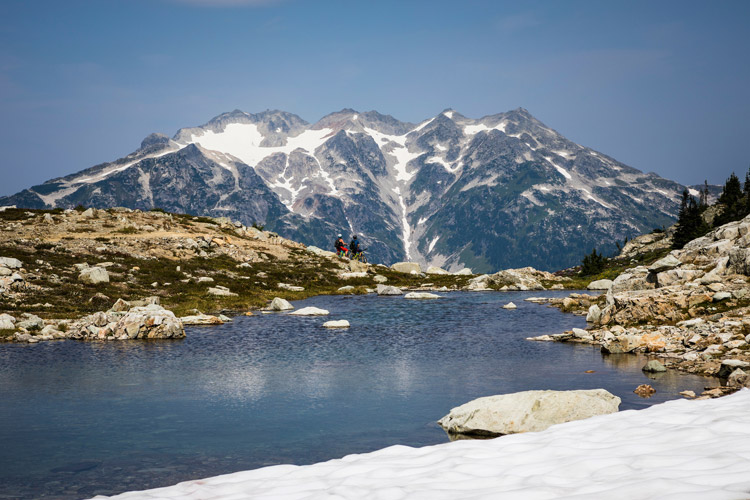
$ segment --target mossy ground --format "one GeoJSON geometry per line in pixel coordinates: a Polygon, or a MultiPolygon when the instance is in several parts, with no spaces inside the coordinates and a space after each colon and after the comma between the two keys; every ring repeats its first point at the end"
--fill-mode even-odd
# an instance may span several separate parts
{"type": "MultiPolygon", "coordinates": [[[[365,278],[341,279],[338,275],[342,269],[333,261],[313,257],[302,249],[291,249],[290,259],[278,259],[266,254],[267,260],[240,267],[238,262],[224,253],[182,260],[152,258],[143,260],[123,253],[106,252],[96,255],[77,255],[60,246],[44,242],[0,245],[0,255],[20,259],[25,265],[27,282],[33,287],[15,299],[0,296],[0,311],[15,315],[25,312],[34,313],[46,319],[75,318],[108,308],[119,298],[129,301],[158,295],[161,304],[179,316],[191,314],[196,310],[206,313],[237,313],[263,307],[275,297],[297,300],[317,295],[342,293],[337,290],[347,284],[355,287],[354,293],[364,293],[365,288],[375,286],[371,275],[365,278]],[[111,282],[92,285],[79,282],[75,263],[87,262],[92,265],[104,261],[113,263],[107,267],[111,282]],[[216,296],[208,293],[208,287],[225,286],[238,296],[216,296]],[[279,283],[304,287],[304,291],[291,291],[279,288],[279,283]],[[210,277],[213,282],[197,282],[200,277],[210,277]]],[[[429,282],[435,287],[459,287],[466,284],[470,276],[435,275],[425,278],[378,267],[376,272],[389,278],[387,284],[407,288],[417,288],[429,282]]]]}

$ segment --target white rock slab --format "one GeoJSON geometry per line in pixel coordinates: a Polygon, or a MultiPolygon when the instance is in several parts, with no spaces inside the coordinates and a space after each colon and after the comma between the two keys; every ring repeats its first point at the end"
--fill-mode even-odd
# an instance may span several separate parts
{"type": "Polygon", "coordinates": [[[403,297],[406,299],[417,299],[421,300],[426,299],[438,299],[442,297],[436,294],[425,292],[409,292],[403,297]]]}
{"type": "Polygon", "coordinates": [[[510,310],[517,309],[517,307],[513,302],[509,302],[509,303],[502,306],[503,309],[507,309],[510,310]]]}
{"type": "Polygon", "coordinates": [[[290,315],[311,316],[319,316],[328,315],[330,311],[314,307],[306,307],[292,312],[291,311],[290,315]]]}
{"type": "Polygon", "coordinates": [[[322,326],[326,328],[348,328],[350,327],[350,323],[346,320],[334,320],[330,321],[324,322],[322,326]]]}
{"type": "Polygon", "coordinates": [[[448,433],[484,435],[492,436],[544,430],[553,425],[588,418],[592,416],[617,412],[621,399],[603,389],[588,390],[558,391],[530,391],[479,398],[453,409],[438,422],[448,433]]]}

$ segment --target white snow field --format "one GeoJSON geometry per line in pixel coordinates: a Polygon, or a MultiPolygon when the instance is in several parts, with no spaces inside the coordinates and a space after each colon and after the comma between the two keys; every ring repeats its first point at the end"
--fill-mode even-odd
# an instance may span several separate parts
{"type": "Polygon", "coordinates": [[[305,466],[281,465],[186,482],[163,488],[122,494],[111,498],[124,499],[334,499],[518,499],[635,500],[652,498],[662,500],[750,499],[750,390],[745,390],[719,399],[697,401],[675,400],[640,410],[630,410],[554,426],[542,432],[510,435],[490,440],[466,440],[419,448],[394,446],[377,451],[305,466]]]}

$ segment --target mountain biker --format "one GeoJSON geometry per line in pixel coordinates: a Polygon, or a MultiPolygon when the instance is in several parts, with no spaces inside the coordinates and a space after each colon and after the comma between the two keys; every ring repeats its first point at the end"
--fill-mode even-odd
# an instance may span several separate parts
{"type": "Polygon", "coordinates": [[[354,235],[352,241],[350,242],[349,249],[351,251],[352,255],[355,255],[361,252],[361,250],[357,237],[357,235],[354,235]]]}
{"type": "Polygon", "coordinates": [[[345,243],[343,239],[342,234],[338,234],[337,240],[336,240],[334,245],[336,250],[337,255],[341,257],[345,256],[348,250],[347,249],[345,245],[345,243]]]}

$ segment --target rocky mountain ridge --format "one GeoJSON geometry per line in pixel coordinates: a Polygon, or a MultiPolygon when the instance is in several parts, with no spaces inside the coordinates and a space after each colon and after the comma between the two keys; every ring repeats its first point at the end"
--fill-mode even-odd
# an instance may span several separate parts
{"type": "Polygon", "coordinates": [[[124,158],[41,184],[0,200],[0,204],[37,208],[88,206],[104,208],[118,206],[146,210],[157,206],[171,212],[226,216],[249,225],[257,222],[291,239],[328,249],[336,233],[360,234],[374,260],[389,263],[407,259],[452,270],[468,267],[482,272],[527,265],[548,270],[571,266],[594,247],[613,251],[614,242],[674,222],[683,186],[652,174],[644,174],[605,155],[569,141],[521,108],[472,120],[450,109],[415,125],[373,111],[362,113],[348,109],[328,115],[312,125],[291,113],[272,111],[254,114],[237,111],[221,114],[201,127],[183,128],[171,138],[156,133],[146,137],[138,150],[124,158]]]}

